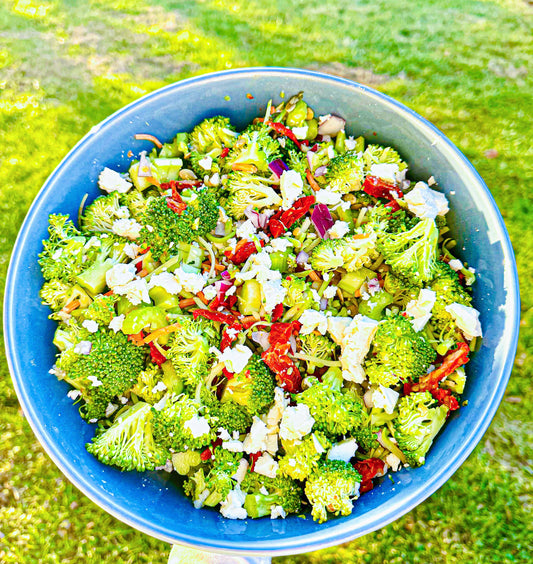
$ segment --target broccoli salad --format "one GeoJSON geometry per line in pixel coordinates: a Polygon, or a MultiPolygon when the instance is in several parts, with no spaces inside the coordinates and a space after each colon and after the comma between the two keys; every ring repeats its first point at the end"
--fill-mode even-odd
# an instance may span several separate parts
{"type": "Polygon", "coordinates": [[[151,153],[141,152],[125,174],[104,167],[97,183],[104,194],[89,203],[83,199],[76,224],[68,215],[52,214],[39,262],[45,282],[39,295],[58,323],[53,342],[60,352],[51,373],[71,386],[68,396],[78,404],[81,417],[96,426],[95,437],[86,449],[102,462],[125,471],[160,470],[180,474],[185,492],[196,508],[216,507],[225,518],[238,519],[310,514],[319,523],[334,515],[349,515],[358,497],[373,488],[376,479],[402,468],[423,465],[432,443],[451,413],[461,407],[466,378],[464,367],[482,335],[478,311],[472,307],[471,289],[476,274],[452,254],[455,245],[446,222],[449,203],[432,176],[427,182],[407,180],[408,165],[394,148],[369,143],[362,137],[347,136],[344,119],[332,114],[317,116],[299,94],[277,105],[269,103],[265,112],[240,132],[223,116],[210,117],[165,144],[149,133],[135,136],[155,144],[151,153]]]}

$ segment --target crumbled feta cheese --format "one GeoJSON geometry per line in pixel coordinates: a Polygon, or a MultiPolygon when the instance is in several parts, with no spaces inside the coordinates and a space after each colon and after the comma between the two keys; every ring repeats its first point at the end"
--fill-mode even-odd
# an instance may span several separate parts
{"type": "Polygon", "coordinates": [[[266,451],[273,455],[278,451],[278,436],[276,432],[272,433],[267,434],[266,444],[266,451]]]}
{"type": "Polygon", "coordinates": [[[427,183],[430,186],[432,186],[436,184],[437,183],[434,177],[435,176],[430,176],[427,183]]]}
{"type": "Polygon", "coordinates": [[[310,309],[304,310],[304,311],[299,319],[299,321],[302,325],[300,332],[301,335],[306,335],[312,333],[316,328],[323,336],[326,332],[328,327],[328,318],[324,312],[314,310],[310,309]]]}
{"type": "Polygon", "coordinates": [[[81,325],[91,333],[95,333],[98,331],[99,327],[98,323],[96,321],[92,320],[84,320],[81,325]]]}
{"type": "Polygon", "coordinates": [[[401,463],[401,460],[395,455],[391,453],[386,457],[385,461],[387,465],[391,468],[393,472],[397,471],[401,463]]]}
{"type": "Polygon", "coordinates": [[[124,286],[134,279],[136,275],[136,269],[134,264],[117,264],[106,272],[106,282],[108,287],[117,293],[116,288],[124,286]]]}
{"type": "Polygon", "coordinates": [[[380,163],[371,165],[369,175],[377,177],[390,182],[396,182],[399,171],[399,167],[397,163],[380,163]]]}
{"type": "Polygon", "coordinates": [[[210,432],[210,427],[207,418],[195,415],[190,419],[186,421],[183,425],[185,429],[189,430],[193,438],[198,438],[207,434],[210,432]]]}
{"type": "Polygon", "coordinates": [[[269,431],[273,430],[277,430],[278,424],[282,417],[284,411],[289,404],[289,399],[285,395],[285,393],[283,389],[277,386],[274,391],[274,403],[270,409],[267,415],[266,423],[269,431]]]}
{"type": "Polygon", "coordinates": [[[458,259],[453,259],[449,261],[449,265],[455,272],[460,271],[463,267],[464,266],[462,262],[458,259]]]}
{"type": "Polygon", "coordinates": [[[114,404],[110,402],[107,406],[105,411],[105,415],[106,417],[110,417],[118,408],[118,405],[114,404]]]}
{"type": "Polygon", "coordinates": [[[143,302],[150,304],[151,302],[149,295],[147,283],[145,279],[137,279],[128,283],[127,285],[120,287],[120,289],[115,288],[115,293],[125,295],[129,302],[134,305],[138,305],[143,302]]]}
{"type": "Polygon", "coordinates": [[[384,409],[387,414],[392,414],[393,412],[399,397],[399,393],[391,389],[380,384],[377,388],[372,391],[372,402],[374,407],[384,409]]]}
{"type": "Polygon", "coordinates": [[[315,194],[317,204],[318,203],[324,204],[330,206],[336,206],[341,202],[342,198],[342,194],[338,192],[334,192],[326,189],[319,189],[315,194]]]}
{"type": "Polygon", "coordinates": [[[97,387],[102,385],[102,383],[97,377],[93,375],[89,375],[88,377],[87,375],[87,380],[89,380],[92,384],[93,387],[97,387]]]}
{"type": "Polygon", "coordinates": [[[311,289],[311,295],[312,297],[314,302],[318,305],[320,305],[321,301],[321,297],[316,289],[312,288],[311,289]]]}
{"type": "Polygon", "coordinates": [[[244,345],[238,344],[231,348],[227,347],[222,353],[219,360],[224,363],[226,369],[231,372],[238,373],[242,372],[246,366],[253,353],[250,348],[244,345]]]}
{"type": "Polygon", "coordinates": [[[103,191],[110,193],[114,191],[118,191],[120,193],[125,193],[129,191],[133,184],[126,180],[117,172],[109,168],[105,167],[103,171],[99,174],[98,185],[103,191]]]}
{"type": "Polygon", "coordinates": [[[217,430],[218,438],[219,438],[224,441],[226,441],[231,440],[231,436],[229,432],[225,428],[221,427],[220,426],[217,430]]]}
{"type": "Polygon", "coordinates": [[[287,289],[281,285],[280,279],[269,281],[261,282],[262,295],[264,308],[267,313],[271,314],[276,306],[281,303],[282,303],[287,293],[287,289]]]}
{"type": "Polygon", "coordinates": [[[270,244],[271,247],[274,252],[284,252],[294,245],[293,244],[292,242],[285,238],[280,237],[280,238],[273,239],[270,244]]]}
{"type": "MultiPolygon", "coordinates": [[[[327,149],[327,153],[330,160],[334,158],[335,158],[336,154],[334,149],[333,146],[328,146],[327,149]]],[[[325,141],[325,139],[322,140],[325,141]]]]}
{"type": "Polygon", "coordinates": [[[251,220],[247,219],[247,220],[242,222],[236,229],[236,233],[237,237],[244,239],[251,240],[253,236],[257,233],[257,229],[251,220]]]}
{"type": "Polygon", "coordinates": [[[181,266],[175,271],[175,275],[178,281],[182,286],[183,290],[196,294],[201,291],[204,287],[206,283],[205,277],[201,275],[194,272],[186,272],[181,266]]]}
{"type": "Polygon", "coordinates": [[[350,230],[349,224],[344,221],[336,220],[332,227],[328,231],[330,238],[337,239],[341,238],[347,234],[350,230]]]}
{"type": "Polygon", "coordinates": [[[356,141],[354,137],[352,136],[351,136],[346,139],[345,140],[345,148],[350,151],[355,149],[356,147],[356,141]]]}
{"type": "Polygon", "coordinates": [[[82,395],[80,391],[78,390],[70,390],[67,394],[67,395],[70,399],[74,400],[78,399],[82,395]]]}
{"type": "Polygon", "coordinates": [[[173,274],[169,272],[164,272],[157,274],[153,274],[148,284],[148,288],[151,289],[157,287],[161,287],[169,293],[174,295],[179,293],[182,289],[181,285],[173,274]]]}
{"type": "Polygon", "coordinates": [[[434,219],[437,215],[444,216],[449,210],[448,203],[445,195],[429,188],[427,184],[423,182],[417,182],[414,188],[402,198],[407,204],[409,210],[419,218],[429,218],[434,219]]]}
{"type": "Polygon", "coordinates": [[[233,439],[229,439],[231,440],[223,441],[222,446],[222,448],[231,452],[243,452],[243,443],[239,440],[233,439]]]}
{"type": "Polygon", "coordinates": [[[345,329],[341,344],[342,353],[340,359],[342,367],[343,378],[349,381],[360,383],[364,380],[366,376],[361,366],[368,352],[379,322],[362,315],[358,313],[351,321],[350,325],[345,329]]]}
{"type": "Polygon", "coordinates": [[[305,126],[299,127],[292,127],[292,131],[297,139],[302,140],[306,138],[308,131],[308,127],[306,124],[305,126]]]}
{"type": "Polygon", "coordinates": [[[248,470],[249,465],[248,461],[244,458],[240,458],[239,465],[235,473],[232,477],[239,484],[243,481],[246,474],[248,470]]]}
{"type": "Polygon", "coordinates": [[[283,198],[282,209],[287,210],[289,209],[303,192],[303,182],[300,174],[293,170],[285,170],[280,177],[280,191],[283,198]]]}
{"type": "Polygon", "coordinates": [[[409,317],[415,331],[420,332],[425,326],[431,317],[431,313],[436,300],[436,292],[428,289],[421,289],[418,296],[415,300],[411,300],[406,306],[405,312],[409,317]]]}
{"type": "Polygon", "coordinates": [[[323,293],[323,297],[327,299],[331,299],[335,297],[337,292],[337,286],[333,285],[330,285],[325,289],[323,293]]]}
{"type": "Polygon", "coordinates": [[[248,454],[265,451],[268,432],[267,426],[261,419],[256,416],[254,416],[252,425],[249,432],[246,436],[243,443],[244,452],[248,453],[248,454]]]}
{"type": "Polygon", "coordinates": [[[243,508],[246,496],[237,485],[234,490],[230,491],[225,500],[221,502],[220,512],[223,516],[229,519],[246,519],[248,515],[246,509],[243,508]]]}
{"type": "Polygon", "coordinates": [[[116,316],[110,321],[109,325],[109,329],[113,330],[116,333],[120,330],[122,329],[122,325],[125,318],[124,314],[119,315],[121,316],[116,316]]]}
{"type": "Polygon", "coordinates": [[[347,463],[353,458],[358,448],[358,445],[355,439],[347,439],[333,445],[329,451],[328,450],[327,459],[332,460],[339,460],[343,461],[347,463]]]}
{"type": "Polygon", "coordinates": [[[308,405],[302,403],[295,406],[289,406],[284,410],[280,425],[280,430],[279,435],[282,440],[298,440],[310,433],[315,421],[315,419],[311,416],[308,405]]]}
{"type": "Polygon", "coordinates": [[[212,163],[213,161],[212,157],[208,156],[208,155],[198,161],[198,165],[204,169],[204,170],[209,171],[211,170],[212,163]]]}
{"type": "Polygon", "coordinates": [[[280,517],[285,520],[286,514],[286,513],[283,507],[279,505],[275,506],[272,506],[271,509],[270,519],[276,519],[280,517]]]}
{"type": "Polygon", "coordinates": [[[166,384],[162,381],[160,381],[152,388],[151,393],[156,394],[159,392],[163,392],[167,390],[167,388],[166,384]]]}
{"type": "Polygon", "coordinates": [[[482,330],[479,318],[480,312],[474,308],[457,303],[453,303],[445,307],[445,309],[454,319],[458,327],[463,333],[468,340],[472,340],[476,336],[482,337],[482,330]]]}
{"type": "Polygon", "coordinates": [[[202,290],[205,297],[208,301],[210,301],[216,297],[217,293],[217,291],[214,285],[214,284],[207,286],[202,290]]]}
{"type": "Polygon", "coordinates": [[[77,354],[86,355],[90,354],[92,347],[92,342],[90,341],[81,341],[75,345],[73,351],[77,354]]]}
{"type": "Polygon", "coordinates": [[[382,291],[382,289],[378,278],[373,278],[369,280],[368,279],[367,285],[368,293],[372,296],[381,291],[382,291]]]}
{"type": "Polygon", "coordinates": [[[142,225],[138,223],[135,219],[118,219],[113,222],[112,229],[113,233],[117,235],[125,237],[131,240],[137,239],[140,235],[142,225]]]}
{"type": "Polygon", "coordinates": [[[348,328],[352,321],[352,317],[328,317],[327,324],[327,330],[330,334],[333,340],[337,345],[341,345],[343,341],[345,331],[348,328]]]}
{"type": "Polygon", "coordinates": [[[258,474],[266,476],[270,478],[275,478],[277,474],[279,465],[278,464],[269,453],[263,453],[256,461],[254,467],[254,471],[258,474]]]}
{"type": "Polygon", "coordinates": [[[124,246],[124,251],[127,256],[132,259],[134,259],[138,256],[140,249],[141,248],[137,245],[132,243],[126,243],[124,246]]]}

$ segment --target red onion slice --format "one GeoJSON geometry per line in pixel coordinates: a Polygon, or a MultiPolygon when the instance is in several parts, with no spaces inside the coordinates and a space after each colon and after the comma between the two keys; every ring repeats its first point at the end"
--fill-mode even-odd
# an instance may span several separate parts
{"type": "Polygon", "coordinates": [[[316,229],[319,236],[323,238],[329,229],[333,226],[334,222],[330,212],[328,208],[325,204],[317,204],[314,208],[311,217],[311,219],[316,229]]]}
{"type": "Polygon", "coordinates": [[[225,280],[230,280],[231,278],[231,277],[230,273],[226,270],[225,270],[221,273],[221,277],[225,280]]]}
{"type": "Polygon", "coordinates": [[[283,160],[279,159],[276,159],[268,164],[268,167],[277,178],[280,179],[284,171],[289,170],[289,167],[285,164],[283,160]]]}
{"type": "Polygon", "coordinates": [[[327,309],[328,303],[328,299],[326,298],[321,298],[319,307],[321,311],[325,311],[327,309]]]}
{"type": "Polygon", "coordinates": [[[268,350],[270,348],[269,335],[267,332],[263,331],[259,331],[255,332],[252,332],[251,335],[252,340],[258,344],[262,347],[264,351],[268,350]]]}
{"type": "Polygon", "coordinates": [[[226,280],[219,280],[215,282],[215,288],[217,292],[217,296],[219,300],[223,301],[225,299],[225,295],[228,290],[233,286],[233,282],[226,280]]]}
{"type": "Polygon", "coordinates": [[[152,176],[152,172],[149,160],[148,160],[144,151],[140,155],[138,166],[138,176],[147,178],[152,176]]]}
{"type": "Polygon", "coordinates": [[[296,257],[296,263],[302,265],[307,264],[307,263],[309,259],[309,254],[304,251],[300,251],[296,257]]]}
{"type": "Polygon", "coordinates": [[[297,344],[294,335],[291,335],[289,338],[289,343],[291,347],[292,354],[295,354],[297,350],[297,344]]]}
{"type": "Polygon", "coordinates": [[[325,135],[334,136],[342,130],[344,129],[346,122],[343,118],[335,115],[331,115],[321,123],[318,128],[318,135],[325,135]]]}
{"type": "Polygon", "coordinates": [[[314,171],[314,176],[317,177],[323,176],[326,174],[327,170],[327,166],[324,165],[319,167],[314,171]]]}

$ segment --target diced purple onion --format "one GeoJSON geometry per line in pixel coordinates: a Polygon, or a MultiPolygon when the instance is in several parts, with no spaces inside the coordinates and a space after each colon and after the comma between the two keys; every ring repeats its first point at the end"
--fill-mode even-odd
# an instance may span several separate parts
{"type": "Polygon", "coordinates": [[[294,335],[291,335],[289,338],[289,343],[291,348],[292,354],[295,354],[297,349],[297,344],[294,335]]]}
{"type": "Polygon", "coordinates": [[[302,265],[306,264],[308,262],[309,258],[309,254],[304,251],[300,251],[296,257],[296,263],[302,265]]]}
{"type": "Polygon", "coordinates": [[[324,165],[319,167],[314,171],[314,176],[317,177],[323,176],[326,174],[327,170],[327,166],[324,165]]]}
{"type": "Polygon", "coordinates": [[[252,340],[258,344],[262,347],[264,351],[268,350],[270,348],[269,335],[267,332],[263,331],[255,331],[257,332],[252,332],[251,335],[252,340]]]}
{"type": "Polygon", "coordinates": [[[221,277],[225,280],[230,280],[231,278],[231,277],[230,273],[226,270],[225,270],[221,273],[221,277]]]}
{"type": "Polygon", "coordinates": [[[268,164],[268,167],[277,178],[281,178],[282,175],[284,171],[289,170],[289,168],[284,162],[282,159],[276,159],[268,164]]]}
{"type": "Polygon", "coordinates": [[[225,298],[226,293],[233,285],[234,284],[230,281],[226,280],[219,280],[215,282],[215,288],[217,292],[217,296],[219,300],[223,301],[225,298]]]}
{"type": "Polygon", "coordinates": [[[258,212],[252,209],[252,206],[248,206],[244,212],[245,216],[252,222],[253,226],[257,229],[264,229],[268,222],[268,215],[262,213],[258,213],[258,212]]]}
{"type": "Polygon", "coordinates": [[[311,219],[320,237],[323,238],[327,232],[333,225],[334,221],[328,208],[325,204],[317,204],[314,208],[311,217],[311,219]]]}
{"type": "Polygon", "coordinates": [[[318,130],[318,135],[325,135],[334,136],[342,130],[343,130],[347,121],[342,118],[336,115],[332,115],[319,125],[318,130]]]}
{"type": "Polygon", "coordinates": [[[223,222],[218,222],[216,226],[214,231],[214,235],[223,237],[226,233],[225,223],[223,222]]]}
{"type": "Polygon", "coordinates": [[[325,311],[327,309],[328,303],[328,299],[326,298],[321,298],[319,307],[321,311],[325,311]]]}
{"type": "Polygon", "coordinates": [[[386,449],[388,450],[388,448],[384,443],[381,436],[382,434],[382,430],[380,429],[377,434],[376,437],[376,439],[379,443],[382,446],[386,449]]]}
{"type": "Polygon", "coordinates": [[[152,172],[149,160],[148,160],[144,151],[140,155],[138,166],[138,177],[152,177],[152,172]]]}

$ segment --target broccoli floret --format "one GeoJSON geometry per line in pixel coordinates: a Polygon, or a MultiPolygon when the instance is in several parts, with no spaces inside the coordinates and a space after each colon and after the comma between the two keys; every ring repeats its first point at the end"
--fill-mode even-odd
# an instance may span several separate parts
{"type": "Polygon", "coordinates": [[[189,153],[188,143],[189,141],[189,134],[185,132],[179,132],[171,143],[164,143],[159,153],[159,158],[167,158],[182,157],[189,153]]]}
{"type": "Polygon", "coordinates": [[[127,207],[132,218],[138,221],[141,220],[151,200],[159,194],[151,194],[150,190],[143,192],[133,189],[125,193],[120,195],[122,205],[127,207]]]}
{"type": "Polygon", "coordinates": [[[428,368],[436,358],[436,352],[421,333],[417,333],[408,319],[401,315],[396,314],[388,317],[380,323],[372,342],[372,350],[365,364],[365,369],[370,382],[374,384],[381,384],[387,388],[400,382],[414,381],[420,376],[426,373],[428,368]]]}
{"type": "Polygon", "coordinates": [[[230,122],[229,118],[221,116],[215,116],[203,120],[200,124],[196,125],[190,135],[190,142],[192,149],[200,153],[205,154],[215,149],[221,151],[225,147],[232,147],[235,141],[237,135],[230,122]]]}
{"type": "Polygon", "coordinates": [[[253,129],[246,130],[236,141],[233,147],[226,158],[224,163],[226,168],[230,169],[234,169],[239,165],[253,165],[261,172],[269,172],[268,163],[273,160],[277,159],[281,156],[279,143],[270,136],[268,127],[261,126],[253,129]]]}
{"type": "Polygon", "coordinates": [[[441,386],[459,395],[463,393],[466,382],[466,373],[463,367],[458,367],[452,374],[448,375],[444,381],[442,381],[441,386]]]}
{"type": "Polygon", "coordinates": [[[363,267],[368,266],[380,256],[376,248],[377,239],[375,234],[368,234],[356,233],[355,235],[343,238],[338,240],[338,249],[343,260],[343,268],[348,272],[353,272],[363,267]]]}
{"type": "Polygon", "coordinates": [[[186,316],[180,316],[176,321],[180,323],[180,330],[171,334],[168,341],[169,349],[166,353],[167,358],[171,361],[176,372],[182,377],[186,384],[195,387],[207,376],[210,363],[214,356],[208,350],[213,346],[217,346],[219,339],[212,322],[202,319],[195,320],[186,316]]]}
{"type": "Polygon", "coordinates": [[[123,262],[128,258],[124,250],[125,246],[125,241],[119,240],[116,236],[107,235],[102,238],[100,246],[96,248],[97,254],[95,255],[91,265],[76,277],[77,282],[92,295],[100,294],[106,287],[106,274],[109,269],[118,264],[123,262]]]}
{"type": "Polygon", "coordinates": [[[60,354],[56,364],[56,371],[59,378],[67,382],[81,392],[85,405],[83,409],[84,417],[89,420],[104,418],[107,407],[118,396],[122,395],[134,385],[140,372],[143,368],[146,352],[145,347],[137,346],[128,341],[127,336],[120,332],[115,333],[101,328],[96,333],[80,332],[76,335],[77,342],[74,347],[68,348],[60,354]],[[89,354],[81,354],[90,348],[89,354]]]}
{"type": "Polygon", "coordinates": [[[359,304],[359,313],[377,321],[381,320],[385,315],[384,311],[386,307],[392,304],[394,300],[394,296],[385,291],[380,291],[366,299],[361,300],[359,304]]]}
{"type": "Polygon", "coordinates": [[[417,392],[401,398],[398,403],[398,416],[393,422],[395,438],[399,447],[404,453],[408,462],[412,466],[422,466],[425,462],[425,456],[431,446],[433,440],[445,422],[449,409],[443,405],[438,406],[437,403],[429,392],[417,392]]]}
{"type": "Polygon", "coordinates": [[[81,308],[85,308],[91,303],[91,299],[83,289],[78,285],[72,285],[64,282],[58,279],[52,279],[44,284],[40,291],[40,296],[44,305],[47,305],[55,312],[59,311],[76,300],[81,308]]]}
{"type": "Polygon", "coordinates": [[[54,214],[49,217],[49,238],[43,241],[43,250],[39,255],[39,263],[45,281],[58,280],[68,283],[75,283],[76,276],[84,270],[90,262],[95,249],[91,246],[86,244],[87,240],[76,228],[68,215],[54,214]]]}
{"type": "Polygon", "coordinates": [[[220,402],[214,393],[205,387],[202,387],[200,395],[202,403],[208,407],[210,412],[214,427],[218,428],[222,427],[232,434],[235,431],[242,433],[246,432],[250,427],[252,423],[252,417],[245,407],[231,400],[220,402]]]}
{"type": "Polygon", "coordinates": [[[194,151],[189,154],[189,163],[191,168],[194,172],[199,178],[204,178],[205,175],[210,175],[216,172],[220,172],[220,167],[216,158],[211,157],[208,153],[207,155],[194,151]],[[205,160],[207,156],[211,160],[205,160]],[[204,168],[208,165],[208,168],[204,168]]]}
{"type": "Polygon", "coordinates": [[[420,291],[420,287],[411,283],[411,282],[406,279],[396,275],[389,271],[384,278],[384,290],[393,295],[393,303],[397,304],[401,306],[406,306],[408,302],[417,298],[420,291]]]}
{"type": "Polygon", "coordinates": [[[164,465],[168,457],[168,453],[154,442],[153,435],[151,406],[143,402],[139,402],[123,413],[119,414],[111,427],[97,434],[92,443],[86,445],[87,450],[105,464],[114,465],[125,471],[136,470],[140,472],[147,470],[154,470],[157,466],[164,465]]]}
{"type": "Polygon", "coordinates": [[[360,190],[362,185],[363,177],[363,160],[359,157],[355,151],[346,151],[346,152],[333,158],[328,165],[325,177],[327,185],[331,191],[343,193],[347,193],[360,190]]]}
{"type": "Polygon", "coordinates": [[[305,487],[305,493],[312,506],[312,513],[313,519],[321,523],[328,519],[328,511],[335,514],[347,515],[351,514],[353,507],[352,499],[358,497],[359,487],[361,480],[361,475],[348,463],[338,460],[323,460],[319,464],[317,469],[308,477],[305,487]]]}
{"type": "Polygon", "coordinates": [[[394,273],[406,278],[413,284],[419,284],[433,278],[436,266],[437,254],[438,231],[434,219],[424,218],[408,231],[378,235],[378,249],[384,257],[386,263],[390,265],[394,273]]]}
{"type": "Polygon", "coordinates": [[[307,169],[310,167],[307,158],[307,154],[299,149],[293,141],[287,138],[284,138],[284,146],[280,146],[281,156],[282,160],[286,163],[290,170],[295,170],[305,179],[307,169]]]}
{"type": "Polygon", "coordinates": [[[210,507],[214,507],[224,500],[232,489],[235,487],[236,483],[233,477],[239,468],[239,463],[242,457],[242,453],[234,453],[217,446],[213,452],[211,469],[205,478],[205,488],[210,492],[203,504],[210,507]]]}
{"type": "Polygon", "coordinates": [[[108,195],[98,197],[85,209],[80,221],[80,225],[83,232],[103,232],[112,233],[113,221],[130,217],[129,209],[125,206],[121,205],[121,195],[116,191],[108,195]]]}
{"type": "Polygon", "coordinates": [[[283,319],[286,320],[299,318],[302,313],[307,309],[313,308],[317,307],[311,291],[311,286],[302,278],[291,277],[289,276],[281,282],[282,286],[288,290],[283,300],[283,305],[289,308],[289,309],[283,319]]]}
{"type": "Polygon", "coordinates": [[[404,170],[407,166],[405,162],[401,158],[397,151],[390,147],[384,147],[374,144],[368,145],[363,154],[363,158],[365,169],[368,172],[373,164],[397,164],[400,171],[404,170]]]}
{"type": "Polygon", "coordinates": [[[318,244],[313,250],[310,259],[310,263],[314,270],[322,272],[336,269],[342,267],[344,263],[344,259],[342,255],[343,244],[337,239],[327,239],[318,244]]]}
{"type": "Polygon", "coordinates": [[[259,210],[262,208],[280,204],[282,200],[280,196],[269,184],[270,180],[246,173],[236,172],[229,175],[226,184],[230,194],[225,205],[226,211],[232,215],[236,220],[244,218],[244,212],[249,205],[254,209],[259,210]]]}
{"type": "Polygon", "coordinates": [[[250,471],[245,477],[241,485],[241,490],[247,494],[245,500],[244,507],[251,518],[258,518],[270,515],[273,507],[281,506],[287,514],[299,512],[301,508],[302,488],[293,480],[286,476],[278,476],[274,478],[267,477],[250,471]]]}
{"type": "Polygon", "coordinates": [[[342,389],[343,382],[342,371],[337,367],[332,367],[323,375],[321,383],[314,376],[307,379],[311,387],[293,397],[297,403],[303,403],[308,406],[311,414],[315,421],[315,429],[322,431],[330,437],[348,434],[360,428],[364,419],[364,410],[362,402],[351,392],[342,389]]]}
{"type": "Polygon", "coordinates": [[[169,208],[167,199],[163,197],[151,199],[142,218],[143,228],[140,233],[139,242],[149,246],[154,259],[159,260],[168,253],[169,245],[181,241],[190,243],[205,235],[214,229],[218,221],[219,212],[217,199],[214,191],[208,188],[195,191],[189,190],[182,190],[181,196],[186,207],[180,214],[169,208]]]}
{"type": "MultiPolygon", "coordinates": [[[[53,344],[62,352],[75,347],[77,343],[81,341],[88,335],[88,331],[80,325],[74,317],[67,320],[69,321],[59,323],[54,333],[53,344]]],[[[65,359],[67,359],[69,355],[65,355],[65,359]]]]}
{"type": "Polygon", "coordinates": [[[163,372],[161,368],[155,364],[151,364],[140,372],[136,383],[130,391],[151,405],[153,405],[163,398],[167,390],[167,386],[162,382],[163,372]]]}
{"type": "Polygon", "coordinates": [[[227,381],[222,397],[222,402],[230,400],[246,408],[250,415],[258,415],[264,412],[272,403],[274,399],[275,378],[259,355],[253,354],[243,371],[235,375],[227,381]]]}
{"type": "Polygon", "coordinates": [[[315,471],[323,453],[331,447],[331,443],[323,433],[318,431],[307,436],[300,441],[283,441],[283,446],[285,451],[285,455],[279,458],[279,470],[282,474],[297,480],[304,480],[315,471]]]}
{"type": "Polygon", "coordinates": [[[82,317],[85,319],[92,320],[100,324],[107,326],[116,315],[116,304],[119,300],[120,296],[113,294],[108,296],[100,295],[95,296],[94,300],[87,308],[82,311],[82,317]]]}
{"type": "Polygon", "coordinates": [[[310,374],[314,373],[316,367],[322,367],[325,365],[319,361],[322,360],[330,360],[333,358],[335,351],[335,343],[328,337],[324,335],[318,335],[314,333],[300,336],[301,353],[313,358],[313,360],[307,360],[307,372],[310,374]]]}
{"type": "Polygon", "coordinates": [[[166,448],[178,452],[188,449],[197,450],[207,446],[216,439],[216,433],[211,429],[208,409],[200,403],[183,394],[176,397],[167,396],[164,406],[159,410],[153,409],[154,419],[154,438],[157,443],[166,448]]]}

